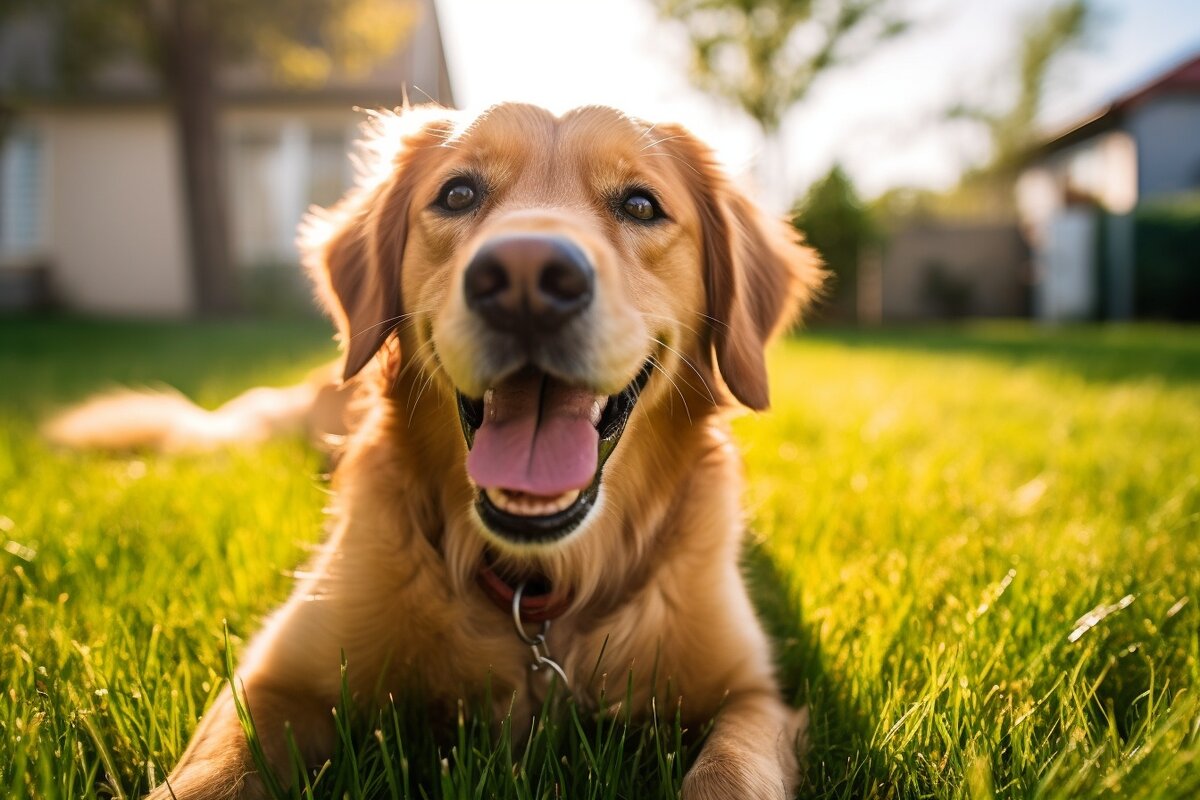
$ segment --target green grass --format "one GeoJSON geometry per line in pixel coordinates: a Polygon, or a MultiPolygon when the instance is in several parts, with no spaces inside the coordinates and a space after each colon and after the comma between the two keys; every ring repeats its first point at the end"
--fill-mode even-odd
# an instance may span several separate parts
{"type": "MultiPolygon", "coordinates": [[[[773,354],[775,410],[735,424],[746,454],[754,541],[746,555],[757,602],[774,637],[787,693],[812,707],[813,727],[805,797],[1200,797],[1200,465],[1200,330],[1161,328],[1062,329],[993,325],[960,329],[812,333],[784,344],[773,354]]],[[[36,438],[34,424],[47,410],[116,383],[171,383],[212,406],[249,385],[292,381],[333,353],[322,323],[190,325],[0,320],[0,795],[7,797],[135,797],[161,778],[226,675],[225,623],[234,655],[289,587],[289,575],[319,535],[324,492],[321,458],[297,439],[203,457],[112,457],[54,452],[36,438]]],[[[494,734],[471,715],[447,738],[435,740],[416,713],[388,711],[344,723],[346,743],[313,785],[315,797],[671,798],[693,751],[665,708],[657,726],[551,714],[528,746],[494,734]]]]}

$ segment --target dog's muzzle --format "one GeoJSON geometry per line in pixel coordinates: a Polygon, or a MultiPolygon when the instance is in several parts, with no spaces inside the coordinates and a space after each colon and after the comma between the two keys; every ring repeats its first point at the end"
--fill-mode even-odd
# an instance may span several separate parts
{"type": "Polygon", "coordinates": [[[597,500],[604,465],[615,448],[650,373],[649,362],[625,389],[612,396],[597,394],[575,375],[580,368],[579,350],[588,345],[586,317],[595,297],[595,269],[583,250],[569,238],[557,235],[524,233],[495,236],[483,243],[467,265],[463,278],[464,301],[481,324],[485,338],[482,356],[498,377],[480,399],[458,395],[459,418],[469,450],[466,469],[478,490],[476,508],[481,520],[498,538],[514,543],[546,543],[565,537],[585,519],[597,500]]]}

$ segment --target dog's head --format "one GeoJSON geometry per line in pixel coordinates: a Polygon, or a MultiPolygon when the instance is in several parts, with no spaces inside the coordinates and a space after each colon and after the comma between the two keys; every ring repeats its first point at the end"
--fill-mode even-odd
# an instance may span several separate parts
{"type": "Polygon", "coordinates": [[[658,408],[695,420],[731,398],[754,410],[769,405],[763,347],[811,295],[821,276],[813,258],[784,223],[767,219],[722,175],[708,149],[680,127],[648,124],[605,108],[587,107],[557,117],[539,108],[503,104],[473,120],[441,110],[420,109],[375,117],[372,146],[381,162],[332,214],[313,219],[306,240],[310,267],[341,333],[347,379],[360,371],[392,336],[398,337],[405,365],[451,396],[467,446],[466,471],[476,490],[475,511],[491,538],[509,547],[561,542],[595,512],[607,464],[632,419],[658,408]]]}

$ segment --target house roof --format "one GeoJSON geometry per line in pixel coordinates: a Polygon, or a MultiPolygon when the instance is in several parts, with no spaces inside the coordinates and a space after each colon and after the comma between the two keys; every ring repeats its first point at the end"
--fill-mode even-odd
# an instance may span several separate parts
{"type": "Polygon", "coordinates": [[[1200,94],[1200,51],[1169,69],[1125,92],[1090,115],[1069,125],[1048,137],[1037,150],[1035,155],[1047,154],[1118,127],[1129,113],[1153,98],[1169,94],[1200,94]]]}

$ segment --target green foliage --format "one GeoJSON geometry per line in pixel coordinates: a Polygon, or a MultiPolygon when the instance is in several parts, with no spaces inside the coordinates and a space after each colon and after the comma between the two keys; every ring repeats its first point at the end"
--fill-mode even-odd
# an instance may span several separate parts
{"type": "Polygon", "coordinates": [[[1016,85],[1015,97],[1006,108],[997,111],[975,106],[961,105],[951,110],[951,118],[972,119],[984,125],[991,141],[992,152],[989,162],[968,178],[985,183],[989,175],[1012,177],[1025,161],[1031,148],[1038,144],[1042,135],[1038,121],[1052,68],[1068,53],[1084,45],[1094,22],[1095,15],[1092,0],[1059,0],[1054,4],[1026,21],[1014,61],[1017,67],[1014,77],[1016,85]]]}
{"type": "Polygon", "coordinates": [[[839,165],[835,165],[826,176],[813,185],[794,211],[793,224],[804,236],[805,240],[821,254],[826,266],[837,278],[833,288],[834,296],[854,297],[859,262],[866,247],[876,241],[879,233],[870,212],[860,200],[850,179],[839,165]]]}
{"type": "MultiPolygon", "coordinates": [[[[786,693],[811,707],[813,722],[805,798],[971,797],[1190,798],[1200,793],[1200,707],[1193,693],[1200,677],[1200,453],[1193,440],[1200,409],[1200,333],[1168,327],[1054,329],[991,325],[971,328],[810,334],[784,343],[772,354],[774,410],[737,420],[736,433],[746,457],[752,542],[745,559],[758,607],[775,639],[786,693]]],[[[0,795],[14,798],[137,797],[179,757],[201,711],[220,688],[230,647],[235,655],[289,588],[289,577],[321,532],[324,491],[321,459],[300,440],[283,440],[250,450],[189,457],[101,456],[55,452],[38,440],[33,428],[47,408],[119,382],[167,381],[213,405],[251,384],[293,381],[334,352],[322,323],[129,324],[0,319],[0,795]]],[[[672,798],[695,747],[664,708],[656,724],[587,717],[571,709],[545,716],[528,739],[514,721],[497,732],[470,711],[441,738],[397,697],[395,711],[338,710],[342,743],[332,761],[293,793],[303,797],[672,798]]]]}
{"type": "Polygon", "coordinates": [[[17,0],[0,13],[0,23],[8,13],[31,13],[48,16],[55,27],[54,65],[59,83],[57,90],[68,93],[84,85],[96,66],[121,55],[131,53],[140,58],[146,58],[153,50],[150,32],[138,17],[141,4],[133,0],[17,0]]]}
{"type": "Polygon", "coordinates": [[[988,134],[991,150],[987,161],[966,171],[955,186],[943,192],[905,187],[892,189],[872,202],[872,207],[886,225],[895,226],[913,220],[1012,220],[1017,216],[1012,184],[1042,135],[1038,119],[1054,67],[1069,53],[1087,44],[1088,37],[1096,22],[1092,0],[1060,0],[1025,21],[1018,49],[1004,66],[1013,85],[1011,101],[988,105],[974,101],[958,103],[946,112],[948,119],[968,121],[978,125],[988,134]]]}
{"type": "Polygon", "coordinates": [[[237,60],[264,59],[278,80],[298,86],[321,86],[338,68],[351,76],[362,76],[379,60],[391,54],[411,30],[417,19],[418,10],[413,0],[289,0],[285,3],[237,0],[220,0],[212,15],[219,25],[217,29],[227,51],[237,60]]]}
{"type": "Polygon", "coordinates": [[[785,113],[804,98],[817,78],[829,68],[856,59],[879,41],[902,32],[906,24],[897,16],[895,0],[666,0],[654,0],[661,13],[684,23],[693,49],[693,76],[699,88],[735,102],[770,135],[778,130],[785,113]]]}
{"type": "Polygon", "coordinates": [[[411,29],[418,16],[413,0],[288,0],[282,3],[263,0],[166,0],[157,3],[138,0],[17,0],[11,11],[46,15],[56,27],[56,59],[65,92],[85,88],[94,71],[112,58],[132,55],[161,71],[167,51],[175,45],[181,19],[196,28],[226,63],[251,62],[270,71],[280,82],[302,86],[320,86],[339,68],[354,76],[363,73],[382,57],[390,54],[411,29]]]}
{"type": "Polygon", "coordinates": [[[1016,102],[1008,112],[995,120],[993,130],[996,152],[994,158],[998,163],[1009,164],[1023,157],[1028,148],[1035,143],[1037,117],[1042,108],[1042,103],[1052,66],[1067,53],[1083,45],[1093,14],[1089,0],[1066,0],[1048,8],[1042,15],[1028,23],[1022,37],[1018,60],[1018,93],[1016,102]]]}
{"type": "Polygon", "coordinates": [[[1142,204],[1135,212],[1134,222],[1135,264],[1135,307],[1138,315],[1179,320],[1200,320],[1200,194],[1142,204]]]}

